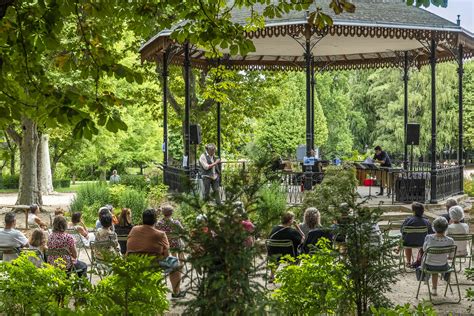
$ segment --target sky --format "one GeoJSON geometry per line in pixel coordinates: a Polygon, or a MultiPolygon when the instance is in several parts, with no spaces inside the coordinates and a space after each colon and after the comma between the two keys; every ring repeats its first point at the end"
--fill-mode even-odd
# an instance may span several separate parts
{"type": "Polygon", "coordinates": [[[473,33],[474,33],[474,0],[448,0],[448,4],[447,8],[436,7],[432,5],[426,9],[427,10],[455,23],[457,19],[457,15],[460,14],[461,26],[466,29],[473,33]]]}

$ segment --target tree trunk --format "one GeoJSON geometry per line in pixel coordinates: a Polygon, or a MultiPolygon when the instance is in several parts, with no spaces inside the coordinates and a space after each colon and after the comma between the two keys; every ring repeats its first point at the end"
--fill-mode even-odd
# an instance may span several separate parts
{"type": "Polygon", "coordinates": [[[13,151],[12,153],[11,151],[10,158],[10,174],[11,176],[15,175],[15,168],[16,164],[15,151],[13,151]]]}
{"type": "Polygon", "coordinates": [[[22,126],[23,134],[20,138],[20,178],[18,198],[16,204],[23,205],[29,205],[34,203],[42,206],[42,195],[38,188],[37,165],[37,156],[39,140],[37,126],[33,121],[27,118],[22,118],[22,126]]]}
{"type": "Polygon", "coordinates": [[[37,161],[38,183],[38,187],[41,193],[42,194],[46,195],[50,194],[54,191],[52,179],[52,173],[50,160],[49,149],[49,136],[43,133],[39,138],[39,142],[37,156],[37,161]]]}

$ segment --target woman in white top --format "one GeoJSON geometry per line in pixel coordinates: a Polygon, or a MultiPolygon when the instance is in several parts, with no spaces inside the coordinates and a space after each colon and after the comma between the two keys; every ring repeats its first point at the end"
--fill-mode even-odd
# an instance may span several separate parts
{"type": "Polygon", "coordinates": [[[310,207],[305,210],[304,215],[304,219],[303,223],[299,224],[299,227],[306,237],[307,237],[310,231],[314,229],[322,227],[321,226],[321,220],[319,211],[314,207],[310,207]]]}
{"type": "MultiPolygon", "coordinates": [[[[448,227],[448,235],[465,234],[469,234],[469,226],[465,223],[461,223],[461,221],[464,217],[464,211],[462,207],[458,205],[449,208],[450,223],[448,227]]],[[[461,241],[456,241],[454,242],[457,247],[456,256],[466,256],[468,253],[467,247],[469,242],[466,240],[461,241]]]]}
{"type": "Polygon", "coordinates": [[[28,217],[28,224],[31,225],[37,225],[42,229],[44,230],[47,229],[48,225],[39,218],[40,209],[38,205],[36,204],[32,204],[30,207],[30,211],[28,217]]]}
{"type": "MultiPolygon", "coordinates": [[[[92,233],[89,233],[87,228],[84,223],[82,219],[82,213],[80,212],[76,212],[72,214],[71,218],[71,222],[67,225],[71,228],[76,229],[81,238],[82,243],[87,247],[90,245],[90,242],[95,240],[95,234],[91,232],[92,233]]],[[[76,245],[78,241],[79,240],[76,240],[76,245]]]]}
{"type": "MultiPolygon", "coordinates": [[[[426,252],[428,248],[433,247],[442,247],[454,245],[454,242],[452,238],[446,236],[445,234],[448,228],[448,223],[445,217],[437,217],[433,222],[433,229],[436,233],[425,236],[425,241],[423,245],[423,251],[426,252]]],[[[444,271],[449,268],[448,261],[448,254],[427,254],[424,259],[425,266],[428,270],[433,271],[444,271]]],[[[432,295],[436,296],[437,294],[438,274],[432,274],[432,295]]]]}

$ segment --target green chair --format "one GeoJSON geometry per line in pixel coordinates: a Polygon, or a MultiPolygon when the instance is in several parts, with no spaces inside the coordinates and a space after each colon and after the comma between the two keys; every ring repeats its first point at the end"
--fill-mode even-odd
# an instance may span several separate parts
{"type": "Polygon", "coordinates": [[[18,255],[19,254],[19,250],[17,248],[8,246],[0,246],[0,258],[1,258],[0,262],[4,262],[5,260],[3,258],[3,254],[14,254],[18,255]]]}
{"type": "MultiPolygon", "coordinates": [[[[458,292],[458,300],[453,302],[442,302],[436,303],[432,301],[429,279],[426,284],[427,284],[430,302],[434,305],[445,304],[458,304],[461,300],[461,293],[458,280],[457,273],[455,267],[456,252],[457,246],[453,244],[452,246],[438,247],[431,247],[426,250],[423,256],[421,266],[422,276],[427,275],[446,273],[450,273],[446,286],[444,294],[445,298],[446,297],[448,286],[453,294],[451,285],[456,285],[458,292]],[[451,265],[448,265],[448,269],[441,271],[433,271],[427,269],[425,262],[426,258],[429,254],[434,255],[446,254],[447,256],[453,254],[451,265]],[[451,284],[451,273],[455,275],[456,282],[455,284],[451,284]]],[[[418,299],[420,288],[424,277],[420,278],[417,292],[416,297],[418,299]]]]}
{"type": "MultiPolygon", "coordinates": [[[[411,234],[423,234],[427,235],[428,233],[428,227],[426,226],[403,226],[401,230],[402,230],[402,235],[400,239],[400,248],[399,246],[400,254],[399,266],[405,273],[411,272],[415,272],[413,271],[408,271],[406,268],[405,260],[404,249],[418,249],[422,247],[422,245],[420,246],[409,246],[403,245],[403,237],[404,237],[411,234]]],[[[413,251],[412,253],[412,263],[413,261],[413,251]]]]}
{"type": "Polygon", "coordinates": [[[117,255],[117,254],[109,249],[115,248],[115,243],[111,240],[106,240],[104,241],[91,241],[90,245],[91,251],[91,267],[90,280],[92,279],[92,275],[93,271],[97,271],[98,276],[102,280],[104,276],[110,275],[111,270],[110,259],[117,255]]]}
{"type": "Polygon", "coordinates": [[[297,254],[292,241],[290,240],[284,240],[266,239],[265,243],[267,250],[267,255],[265,275],[265,287],[267,287],[267,272],[269,268],[269,262],[272,260],[276,260],[282,255],[286,255],[289,251],[294,258],[297,254]]]}
{"type": "Polygon", "coordinates": [[[83,238],[80,234],[76,228],[69,228],[71,229],[66,229],[66,233],[67,233],[71,234],[74,239],[78,254],[77,253],[78,257],[79,258],[81,250],[84,249],[85,252],[87,257],[89,260],[90,263],[91,261],[91,257],[88,252],[87,250],[89,247],[85,245],[82,239],[83,238]]]}
{"type": "Polygon", "coordinates": [[[460,255],[456,252],[456,259],[458,260],[459,266],[459,270],[456,272],[461,272],[462,268],[461,264],[466,262],[468,259],[469,263],[468,268],[471,268],[472,260],[472,256],[473,250],[472,248],[474,236],[473,234],[449,234],[448,237],[451,237],[455,242],[458,241],[466,241],[467,243],[467,250],[468,250],[466,255],[460,255]]]}

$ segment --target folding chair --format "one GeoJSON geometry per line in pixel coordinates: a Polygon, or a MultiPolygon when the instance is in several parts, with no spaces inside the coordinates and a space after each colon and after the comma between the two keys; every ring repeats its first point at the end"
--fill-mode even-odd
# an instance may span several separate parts
{"type": "MultiPolygon", "coordinates": [[[[457,246],[452,244],[452,246],[438,247],[429,247],[425,252],[423,256],[421,268],[422,273],[422,277],[420,278],[416,298],[418,299],[420,288],[424,278],[424,275],[440,274],[445,273],[454,273],[456,281],[455,285],[457,286],[458,292],[458,300],[453,302],[442,302],[436,303],[432,301],[431,292],[428,278],[427,284],[430,302],[434,305],[458,303],[461,301],[461,295],[457,273],[455,267],[456,252],[457,246]],[[444,254],[448,255],[453,254],[452,262],[451,265],[448,265],[448,269],[441,271],[436,271],[428,270],[425,263],[426,257],[431,254],[434,255],[444,254]]],[[[447,281],[445,290],[444,295],[446,297],[448,285],[452,294],[453,292],[451,286],[451,274],[447,281]]]]}
{"type": "Polygon", "coordinates": [[[91,253],[91,266],[90,281],[92,278],[92,274],[93,270],[97,271],[98,276],[102,280],[103,276],[107,276],[110,272],[110,265],[109,258],[115,255],[115,253],[109,249],[116,247],[115,246],[114,242],[110,240],[103,241],[93,241],[90,243],[91,253]]]}
{"type": "Polygon", "coordinates": [[[266,239],[265,243],[267,250],[267,254],[265,274],[265,287],[267,287],[267,273],[270,259],[276,259],[278,262],[278,258],[282,255],[286,255],[289,254],[296,258],[296,251],[294,248],[293,242],[290,240],[284,240],[266,239]]]}
{"type": "MultiPolygon", "coordinates": [[[[413,272],[415,271],[409,271],[406,269],[404,248],[405,249],[418,249],[422,248],[422,245],[418,246],[407,246],[403,245],[403,237],[412,234],[423,234],[426,236],[428,233],[428,227],[426,226],[403,226],[402,229],[402,235],[400,239],[400,248],[399,246],[400,255],[399,266],[406,273],[413,272]]],[[[413,253],[412,251],[412,263],[413,261],[413,253]]]]}
{"type": "Polygon", "coordinates": [[[88,252],[87,249],[90,247],[87,247],[84,243],[82,239],[83,238],[77,230],[76,228],[69,228],[71,229],[66,229],[66,233],[68,233],[72,235],[75,241],[76,248],[78,253],[78,259],[80,255],[82,249],[84,249],[85,252],[87,257],[89,260],[90,263],[91,261],[91,257],[88,252]]]}
{"type": "MultiPolygon", "coordinates": [[[[76,269],[76,268],[72,260],[72,258],[70,252],[67,248],[48,248],[45,252],[46,258],[48,258],[51,256],[63,258],[66,262],[66,263],[70,262],[71,269],[66,273],[69,275],[72,273],[77,273],[75,274],[84,273],[86,269],[76,269]],[[70,259],[64,259],[65,257],[70,259]]],[[[56,262],[52,265],[57,266],[56,262]]]]}
{"type": "Polygon", "coordinates": [[[473,250],[472,248],[474,236],[473,234],[451,234],[447,236],[450,237],[456,242],[457,241],[466,241],[467,243],[467,254],[463,255],[458,255],[460,254],[456,253],[456,259],[458,259],[459,266],[459,270],[456,272],[461,272],[462,268],[461,264],[466,262],[468,258],[469,262],[468,268],[471,268],[472,260],[472,256],[473,250]]]}
{"type": "Polygon", "coordinates": [[[1,258],[0,262],[6,262],[3,258],[3,254],[14,254],[18,255],[19,254],[19,250],[17,248],[9,246],[0,246],[0,252],[1,258]]]}

